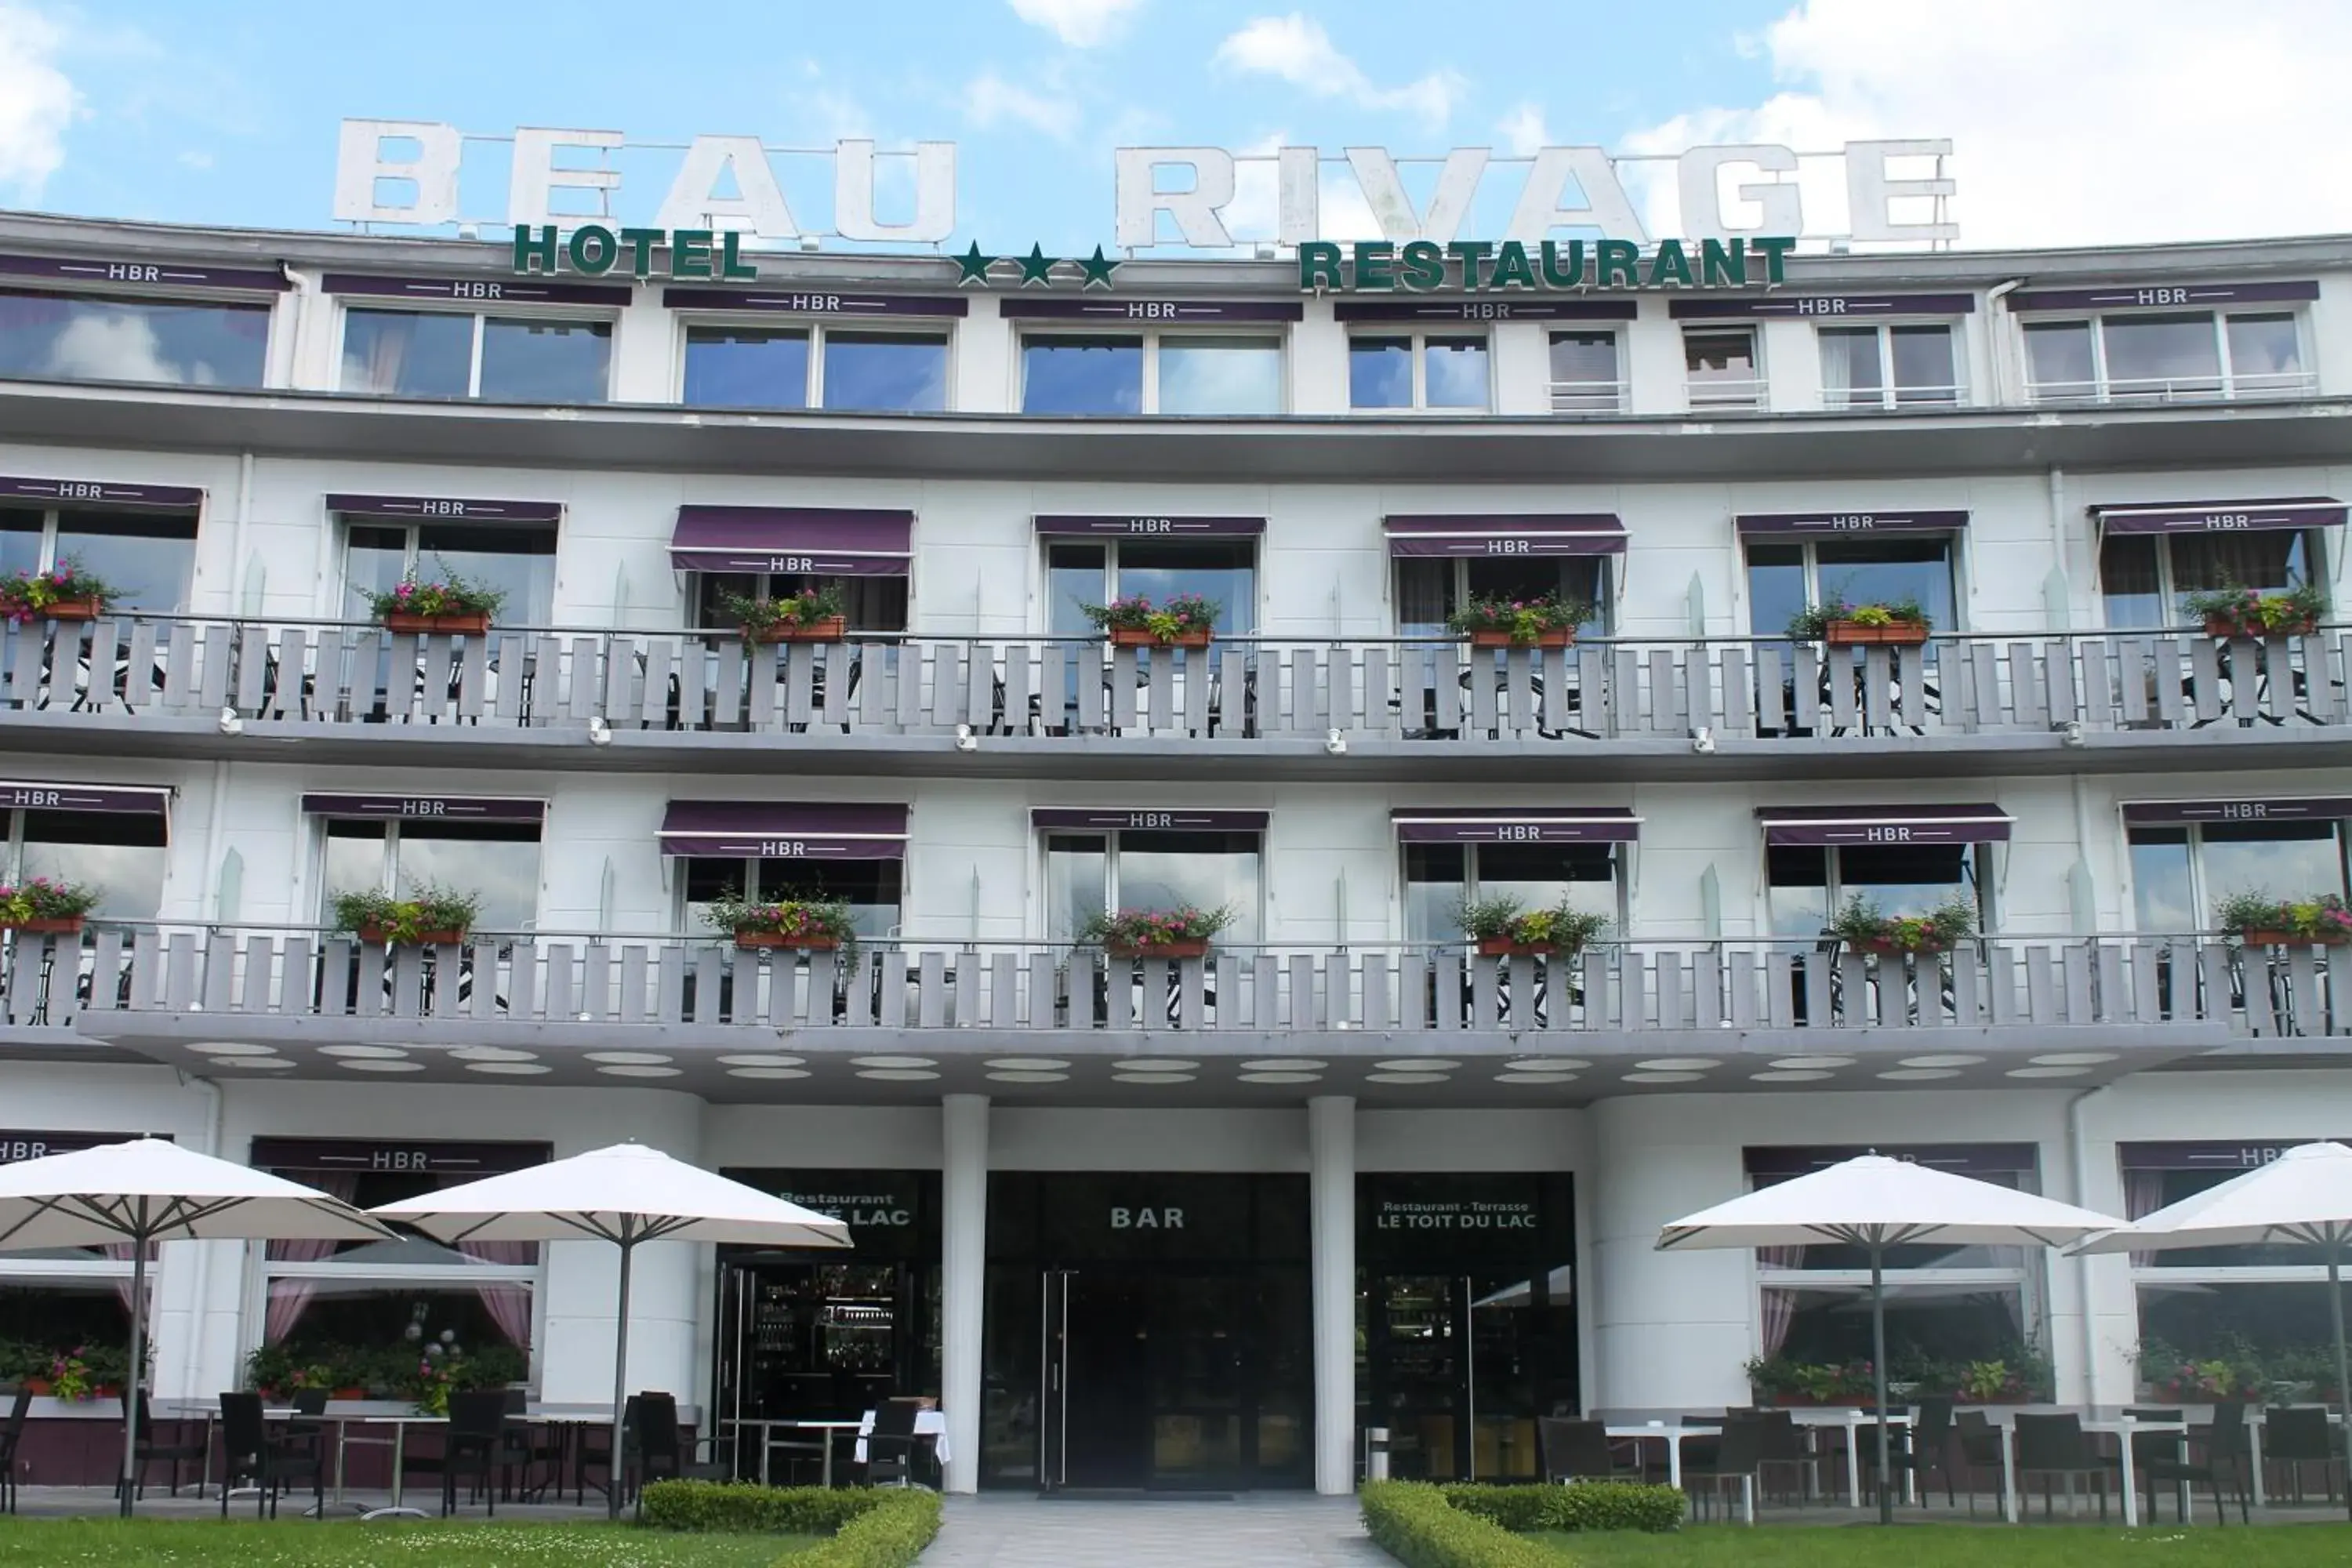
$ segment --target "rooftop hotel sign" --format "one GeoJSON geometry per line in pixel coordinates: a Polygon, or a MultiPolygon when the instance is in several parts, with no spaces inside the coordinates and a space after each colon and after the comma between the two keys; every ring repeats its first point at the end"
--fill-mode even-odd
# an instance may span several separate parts
{"type": "MultiPolygon", "coordinates": [[[[1335,158],[1312,146],[1247,154],[1211,146],[1118,148],[1114,158],[1115,243],[1131,253],[1171,246],[1215,250],[1266,242],[1302,247],[1326,239],[1326,197],[1369,216],[1379,243],[1454,245],[1476,210],[1510,213],[1495,239],[1533,247],[1562,230],[1645,247],[1654,237],[1636,196],[1664,185],[1685,244],[1780,237],[1923,243],[1957,240],[1958,226],[1947,221],[1948,140],[1854,141],[1830,153],[1765,143],[1696,147],[1675,155],[1612,154],[1597,146],[1547,147],[1516,159],[1475,146],[1420,158],[1358,146],[1335,158]],[[1425,204],[1409,193],[1403,169],[1424,163],[1438,171],[1425,204]]],[[[772,245],[814,236],[886,244],[934,246],[957,234],[957,144],[925,141],[905,152],[879,152],[872,140],[840,140],[830,152],[770,146],[752,135],[698,135],[683,147],[630,143],[620,131],[522,127],[504,136],[469,134],[444,122],[352,119],[341,123],[333,215],[339,221],[394,226],[603,225],[614,229],[738,233],[772,245]],[[468,148],[507,142],[504,213],[499,216],[460,209],[468,148]],[[657,204],[644,187],[667,174],[657,204]],[[908,177],[883,181],[886,162],[908,177]],[[823,209],[830,224],[803,218],[823,209]],[[635,188],[623,176],[644,170],[635,188]]]]}

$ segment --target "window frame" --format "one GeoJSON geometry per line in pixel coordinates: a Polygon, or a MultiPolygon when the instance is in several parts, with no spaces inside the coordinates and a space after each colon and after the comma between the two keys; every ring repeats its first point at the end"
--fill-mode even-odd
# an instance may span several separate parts
{"type": "MultiPolygon", "coordinates": [[[[1117,911],[1120,907],[1121,841],[1128,829],[1107,827],[1045,827],[1035,830],[1040,941],[1048,945],[1069,945],[1071,938],[1053,933],[1055,912],[1051,906],[1053,842],[1059,837],[1104,840],[1105,883],[1104,887],[1105,909],[1117,911]]],[[[1265,828],[1218,830],[1200,837],[1212,837],[1244,832],[1256,839],[1257,894],[1255,924],[1259,934],[1253,947],[1268,945],[1266,931],[1268,846],[1269,825],[1265,828]]],[[[1167,830],[1140,829],[1148,833],[1167,830]]]]}
{"type": "MultiPolygon", "coordinates": [[[[2200,533],[2185,534],[2108,535],[2098,531],[2094,538],[2095,584],[2097,590],[2102,629],[2140,632],[2190,626],[2195,623],[2180,617],[2178,608],[2183,591],[2179,587],[2172,548],[2175,537],[2207,538],[2215,536],[2200,533]],[[2149,538],[2153,542],[2157,574],[2157,594],[2165,615],[2158,627],[2116,626],[2109,620],[2110,597],[2105,580],[2105,561],[2107,545],[2124,538],[2149,538]]],[[[2277,531],[2296,533],[2302,537],[2305,558],[2311,567],[2305,579],[2325,584],[2332,580],[2333,567],[2326,549],[2328,528],[2315,527],[2277,531]]]]}
{"type": "MultiPolygon", "coordinates": [[[[2027,405],[2163,405],[2175,403],[2257,401],[2315,395],[2318,390],[2315,335],[2308,306],[2299,302],[2284,301],[2237,307],[2176,305],[2101,310],[2063,310],[2019,316],[2016,330],[2024,397],[2027,405]],[[2111,321],[2205,315],[2211,324],[2216,352],[2215,391],[2182,393],[2119,391],[2109,374],[2105,325],[2111,321]],[[2240,391],[2229,339],[2229,323],[2233,316],[2291,317],[2295,329],[2297,360],[2305,368],[2295,374],[2298,385],[2240,391]],[[2091,385],[2087,392],[2047,395],[2038,392],[2032,371],[2029,327],[2087,325],[2091,353],[2091,385]]],[[[2275,380],[2278,373],[2249,373],[2275,380]]],[[[2074,386],[2077,383],[2063,382],[2052,385],[2074,386]]]]}
{"type": "Polygon", "coordinates": [[[1688,412],[1764,412],[1769,409],[1770,372],[1766,357],[1766,337],[1759,323],[1749,321],[1685,321],[1679,338],[1684,350],[1683,390],[1688,412]],[[1743,334],[1748,339],[1753,374],[1748,381],[1702,382],[1693,379],[1689,348],[1694,336],[1726,335],[1743,334]],[[1745,399],[1699,395],[1700,389],[1710,386],[1746,386],[1748,390],[1745,399]]]}
{"type": "Polygon", "coordinates": [[[1013,412],[1030,417],[1051,418],[1152,417],[1160,416],[1160,352],[1165,340],[1262,339],[1271,342],[1277,359],[1277,406],[1269,413],[1185,414],[1168,416],[1184,418],[1277,418],[1292,411],[1292,379],[1288,322],[1236,322],[1171,328],[1121,321],[1116,323],[1041,322],[1024,326],[1016,333],[1013,361],[1013,412]],[[1026,407],[1027,347],[1059,338],[1140,338],[1141,358],[1138,411],[1132,416],[1104,410],[1083,414],[1029,414],[1026,407]]]}
{"type": "Polygon", "coordinates": [[[1429,415],[1445,416],[1492,415],[1496,407],[1496,350],[1492,331],[1475,323],[1461,326],[1426,327],[1397,322],[1363,322],[1348,333],[1348,353],[1358,340],[1404,339],[1410,343],[1412,401],[1409,405],[1363,405],[1353,403],[1351,371],[1349,412],[1369,416],[1429,415]],[[1433,405],[1428,402],[1426,357],[1431,340],[1475,340],[1483,346],[1486,361],[1486,394],[1483,403],[1476,407],[1456,405],[1433,405]]]}
{"type": "Polygon", "coordinates": [[[1548,331],[1545,342],[1548,408],[1553,416],[1580,416],[1622,414],[1629,410],[1632,387],[1627,355],[1627,335],[1619,323],[1584,323],[1577,325],[1554,327],[1548,331]],[[1611,342],[1616,374],[1612,382],[1562,382],[1551,377],[1551,350],[1560,340],[1571,338],[1605,338],[1611,342]],[[1606,405],[1563,405],[1563,387],[1593,388],[1607,386],[1609,400],[1606,405]]]}
{"type": "MultiPolygon", "coordinates": [[[[1416,849],[1458,847],[1465,851],[1464,879],[1457,885],[1463,899],[1475,899],[1481,895],[1483,851],[1490,846],[1485,841],[1416,843],[1400,841],[1395,845],[1399,890],[1397,928],[1402,942],[1423,946],[1443,946],[1448,943],[1435,937],[1414,937],[1408,934],[1410,900],[1404,891],[1416,881],[1409,876],[1411,853],[1416,849]]],[[[1634,850],[1639,841],[1613,840],[1603,843],[1611,867],[1612,923],[1621,941],[1627,940],[1634,850]]],[[[1496,845],[1504,848],[1528,847],[1517,845],[1496,845]]],[[[1425,886],[1446,885],[1433,881],[1424,881],[1425,886]]]]}
{"type": "Polygon", "coordinates": [[[1817,356],[1832,333],[1868,331],[1875,334],[1880,382],[1875,396],[1864,401],[1849,390],[1843,402],[1832,404],[1826,384],[1822,388],[1823,409],[1833,412],[1875,409],[1889,411],[1905,408],[1948,408],[1966,405],[1969,400],[1967,337],[1965,319],[1943,316],[1905,316],[1858,321],[1849,319],[1814,321],[1817,356]],[[1944,331],[1951,350],[1950,360],[1954,384],[1944,387],[1906,388],[1896,384],[1894,342],[1897,328],[1937,327],[1944,331]],[[1943,394],[1939,396],[1906,398],[1900,395],[1906,391],[1943,394]]]}
{"type": "MultiPolygon", "coordinates": [[[[2185,833],[2191,908],[2208,919],[2214,906],[2215,890],[2210,884],[2205,852],[2205,822],[2144,824],[2146,832],[2185,833]]],[[[2144,829],[2123,823],[2123,858],[2135,934],[2145,935],[2180,935],[2212,934],[2211,928],[2201,926],[2190,932],[2146,931],[2139,929],[2140,887],[2135,865],[2135,834],[2144,829]]],[[[2329,818],[2336,858],[2339,892],[2352,886],[2352,822],[2338,818],[2329,818]]],[[[2280,896],[2284,897],[2310,889],[2280,889],[2280,896]]],[[[2259,826],[2261,823],[2228,823],[2216,826],[2259,826]]]]}
{"type": "MultiPolygon", "coordinates": [[[[1821,538],[1761,534],[1741,538],[1738,562],[1741,595],[1747,601],[1752,640],[1787,642],[1783,630],[1754,630],[1752,596],[1748,590],[1752,566],[1750,551],[1754,544],[1793,545],[1801,549],[1806,605],[1816,605],[1824,602],[1818,550],[1821,538]]],[[[1966,572],[1966,528],[1944,531],[1891,532],[1876,536],[1884,538],[1941,538],[1948,543],[1947,565],[1949,575],[1952,607],[1951,625],[1935,628],[1937,637],[1969,635],[1964,623],[1969,597],[1966,572]]],[[[1842,543],[1870,536],[1856,534],[1832,535],[1832,542],[1842,543]]]]}
{"type": "MultiPolygon", "coordinates": [[[[26,515],[37,514],[41,519],[34,569],[37,574],[51,571],[57,563],[62,518],[67,510],[105,510],[103,505],[78,506],[51,505],[41,507],[12,505],[0,509],[0,512],[26,515]]],[[[200,512],[159,509],[147,510],[142,515],[184,520],[188,526],[189,581],[182,589],[174,605],[168,608],[112,611],[112,616],[183,616],[189,613],[187,601],[193,586],[202,539],[202,517],[200,512]]]]}
{"type": "MultiPolygon", "coordinates": [[[[1589,636],[1604,638],[1614,636],[1614,609],[1626,574],[1614,569],[1615,555],[1597,552],[1591,556],[1463,557],[1391,556],[1386,586],[1390,597],[1391,623],[1403,637],[1402,574],[1411,563],[1427,562],[1454,567],[1451,590],[1452,605],[1457,608],[1467,601],[1470,592],[1468,582],[1471,567],[1479,561],[1493,559],[1518,561],[1539,560],[1561,562],[1590,558],[1599,563],[1601,590],[1594,601],[1595,616],[1601,628],[1589,636]]],[[[1580,631],[1580,641],[1588,636],[1580,631]]]]}
{"type": "MultiPolygon", "coordinates": [[[[314,835],[319,927],[331,927],[334,922],[331,900],[337,890],[327,873],[332,826],[337,821],[362,822],[383,826],[383,863],[374,887],[388,896],[397,893],[400,842],[410,819],[393,816],[317,816],[314,835]]],[[[500,936],[528,936],[539,931],[546,873],[544,855],[548,845],[544,817],[529,825],[535,832],[530,841],[539,852],[535,872],[531,911],[516,932],[505,932],[492,927],[481,928],[500,936]]],[[[520,826],[527,825],[517,821],[501,826],[520,826]]]]}
{"type": "MultiPolygon", "coordinates": [[[[1863,889],[1847,888],[1843,861],[1845,846],[1834,845],[1786,847],[1819,850],[1826,857],[1824,883],[1825,921],[1822,931],[1805,936],[1779,936],[1773,909],[1773,892],[1779,885],[1772,880],[1770,851],[1775,847],[1765,844],[1762,881],[1765,902],[1764,933],[1768,939],[1787,942],[1809,942],[1825,937],[1828,921],[1833,921],[1850,893],[1863,889]]],[[[1990,863],[1991,842],[1962,844],[1964,879],[1952,886],[1970,892],[1977,910],[1979,941],[1999,934],[1999,910],[1995,892],[1996,873],[1990,863]]]]}
{"type": "MultiPolygon", "coordinates": [[[[953,318],[879,317],[870,320],[740,312],[705,312],[681,317],[676,324],[673,400],[679,407],[715,410],[771,408],[793,412],[824,412],[826,342],[833,330],[925,341],[940,340],[945,368],[941,412],[955,412],[957,335],[953,318]],[[803,401],[797,405],[768,405],[694,404],[685,399],[691,334],[695,330],[799,331],[808,336],[808,351],[803,401]]],[[[927,412],[931,410],[834,410],[885,414],[927,412]]]]}
{"type": "MultiPolygon", "coordinates": [[[[340,533],[342,603],[348,606],[358,589],[352,572],[352,531],[356,528],[403,530],[405,535],[402,565],[403,580],[418,572],[422,560],[421,534],[425,528],[445,524],[454,520],[379,516],[362,512],[337,512],[331,515],[340,533]]],[[[562,542],[561,523],[502,522],[497,526],[544,532],[553,540],[556,548],[546,552],[551,562],[557,559],[562,542]]],[[[500,623],[508,629],[530,629],[538,624],[535,616],[510,623],[500,623]]],[[[551,575],[548,619],[552,621],[554,581],[551,575]]]]}
{"type": "Polygon", "coordinates": [[[553,404],[547,406],[586,406],[614,402],[614,388],[619,372],[619,313],[610,308],[592,306],[510,305],[501,301],[495,310],[478,304],[446,303],[430,300],[386,299],[371,295],[338,296],[334,363],[336,392],[357,395],[424,401],[448,401],[425,395],[381,392],[343,386],[342,381],[350,319],[352,313],[457,316],[472,320],[466,402],[482,400],[481,383],[487,325],[491,319],[565,325],[605,325],[609,330],[604,388],[598,398],[579,404],[553,404]]]}
{"type": "MultiPolygon", "coordinates": [[[[180,291],[163,284],[66,287],[48,286],[57,280],[29,277],[0,280],[0,294],[37,296],[99,305],[179,307],[229,307],[259,310],[264,320],[260,376],[251,386],[221,383],[221,390],[259,392],[283,384],[274,378],[281,300],[297,298],[291,291],[249,291],[216,285],[197,285],[180,291]]],[[[190,383],[149,383],[57,376],[36,377],[0,374],[0,380],[32,381],[65,385],[184,386],[190,383]]]]}
{"type": "MultiPolygon", "coordinates": [[[[759,886],[759,868],[765,863],[788,864],[755,857],[701,855],[679,858],[672,875],[674,931],[688,938],[707,938],[713,934],[707,927],[698,927],[692,918],[693,900],[689,896],[689,862],[730,862],[740,868],[743,875],[734,885],[751,899],[772,899],[791,890],[787,888],[767,889],[759,886]]],[[[905,927],[908,884],[903,858],[870,857],[876,860],[889,859],[899,865],[898,899],[892,906],[895,915],[882,941],[900,941],[905,927]]]]}
{"type": "MultiPolygon", "coordinates": [[[[1038,562],[1042,574],[1040,601],[1045,626],[1038,635],[1051,638],[1076,637],[1080,636],[1053,631],[1052,553],[1055,547],[1075,545],[1096,546],[1106,550],[1103,569],[1103,603],[1108,604],[1124,593],[1120,581],[1120,545],[1127,541],[1123,535],[1088,536],[1038,534],[1038,562]]],[[[1251,547],[1251,598],[1248,631],[1243,631],[1221,625],[1214,633],[1219,640],[1257,637],[1265,593],[1264,534],[1180,539],[1155,535],[1140,536],[1133,542],[1156,546],[1197,542],[1204,544],[1227,543],[1245,540],[1251,547]]],[[[1100,640],[1099,634],[1087,633],[1082,640],[1100,640]]]]}
{"type": "MultiPolygon", "coordinates": [[[[0,883],[16,884],[25,877],[26,818],[38,808],[14,806],[0,809],[0,883]]],[[[159,921],[163,896],[170,878],[168,818],[160,816],[157,820],[165,824],[163,844],[137,847],[152,848],[163,857],[163,874],[158,883],[158,911],[142,917],[114,917],[93,912],[92,921],[111,925],[130,921],[159,921]]],[[[115,814],[47,808],[53,815],[103,817],[115,814]]]]}

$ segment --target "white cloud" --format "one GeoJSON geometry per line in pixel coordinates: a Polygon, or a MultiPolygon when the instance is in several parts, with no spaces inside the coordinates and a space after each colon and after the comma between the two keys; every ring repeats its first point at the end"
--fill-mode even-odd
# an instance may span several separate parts
{"type": "Polygon", "coordinates": [[[1510,154],[1520,157],[1531,156],[1545,146],[1554,145],[1541,110],[1532,103],[1522,103],[1507,114],[1496,126],[1496,133],[1510,154]]]}
{"type": "Polygon", "coordinates": [[[966,89],[964,110],[967,119],[983,129],[1007,121],[1022,124],[1057,140],[1067,140],[1077,127],[1078,107],[1068,97],[1048,97],[1007,82],[991,70],[974,79],[966,89]]]}
{"type": "Polygon", "coordinates": [[[208,152],[195,149],[183,150],[176,156],[176,163],[193,171],[203,172],[210,171],[215,165],[215,156],[208,152]]]}
{"type": "Polygon", "coordinates": [[[1339,51],[1321,25],[1301,13],[1255,18],[1221,42],[1213,62],[1238,70],[1273,76],[1319,98],[1343,98],[1365,109],[1403,110],[1435,127],[1444,124],[1466,83],[1458,73],[1442,68],[1409,83],[1388,89],[1375,84],[1354,60],[1339,51]]]}
{"type": "Polygon", "coordinates": [[[0,3],[0,184],[13,185],[21,200],[37,201],[46,180],[60,167],[65,157],[64,132],[79,110],[80,96],[55,59],[64,39],[60,29],[27,7],[0,3]]]}
{"type": "Polygon", "coordinates": [[[1022,20],[1054,33],[1063,44],[1076,47],[1092,47],[1109,39],[1143,0],[1007,0],[1013,10],[1022,20]]]}
{"type": "MultiPolygon", "coordinates": [[[[1976,247],[2137,242],[2341,231],[2352,227],[2352,183],[2341,175],[2338,110],[2343,62],[2352,58],[2352,6],[2336,0],[2271,0],[2261,5],[2214,6],[2189,0],[1803,0],[1764,31],[1760,47],[1783,90],[1750,106],[1709,108],[1678,116],[1624,139],[1628,151],[1677,151],[1696,143],[1754,141],[1825,151],[1851,139],[1948,136],[1954,142],[1952,213],[1966,244],[1976,247]]],[[[1841,184],[1807,182],[1808,226],[1844,216],[1841,184]]],[[[1649,216],[1671,233],[1671,196],[1652,184],[1649,216]]]]}

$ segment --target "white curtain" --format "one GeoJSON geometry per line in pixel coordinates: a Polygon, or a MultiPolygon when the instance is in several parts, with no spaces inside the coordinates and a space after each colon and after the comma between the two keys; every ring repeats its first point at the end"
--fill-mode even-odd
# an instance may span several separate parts
{"type": "MultiPolygon", "coordinates": [[[[1777,1355],[1785,1344],[1798,1302],[1798,1293],[1790,1289],[1767,1287],[1760,1291],[1759,1321],[1762,1356],[1769,1359],[1777,1355]]],[[[1805,1248],[1800,1247],[1758,1248],[1759,1268],[1785,1270],[1802,1268],[1805,1248]]]]}
{"type": "MultiPolygon", "coordinates": [[[[317,1280],[299,1278],[269,1280],[265,1316],[265,1343],[281,1343],[302,1316],[316,1292],[317,1280]]],[[[267,1258],[273,1261],[307,1262],[321,1260],[332,1255],[339,1244],[335,1241],[317,1239],[274,1240],[267,1244],[267,1258]]],[[[357,1195],[357,1176],[353,1173],[300,1173],[312,1186],[347,1203],[357,1195]]]]}
{"type": "MultiPolygon", "coordinates": [[[[2163,1173],[2152,1170],[2126,1170],[2125,1174],[2125,1194],[2126,1219],[2135,1221],[2143,1218],[2163,1207],[2163,1173]]],[[[2135,1251],[2128,1256],[2133,1268],[2151,1266],[2154,1260],[2154,1253],[2147,1251],[2135,1251]]]]}
{"type": "MultiPolygon", "coordinates": [[[[513,1281],[487,1281],[474,1287],[483,1305],[502,1335],[517,1348],[529,1350],[531,1321],[530,1289],[513,1281]]],[[[538,1244],[531,1242],[469,1241],[458,1243],[460,1253],[486,1263],[503,1265],[529,1265],[538,1261],[538,1244]]]]}

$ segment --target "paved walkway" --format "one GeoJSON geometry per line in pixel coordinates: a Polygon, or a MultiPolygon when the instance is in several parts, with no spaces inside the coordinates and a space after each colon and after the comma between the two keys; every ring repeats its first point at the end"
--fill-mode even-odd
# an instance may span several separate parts
{"type": "Polygon", "coordinates": [[[982,1495],[948,1499],[940,1539],[919,1559],[919,1568],[1395,1568],[1394,1562],[1366,1539],[1354,1499],[1328,1499],[1301,1494],[1260,1494],[1215,1501],[1080,1500],[982,1495]]]}

